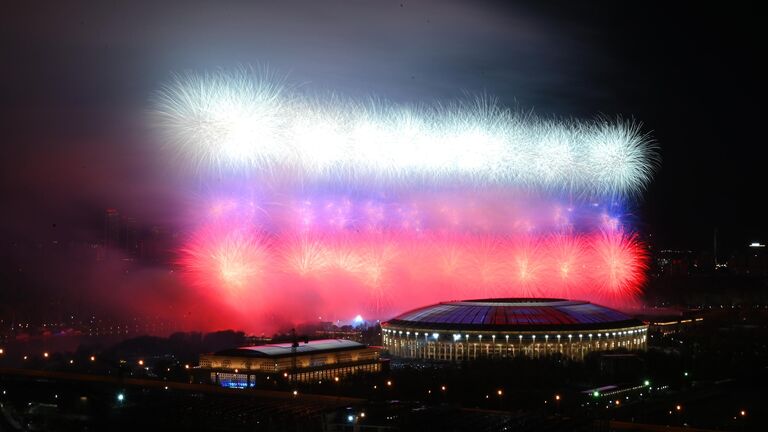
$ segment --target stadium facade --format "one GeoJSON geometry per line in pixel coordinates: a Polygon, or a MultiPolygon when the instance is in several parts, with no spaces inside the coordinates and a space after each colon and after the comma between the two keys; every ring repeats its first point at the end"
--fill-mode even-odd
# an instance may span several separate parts
{"type": "Polygon", "coordinates": [[[390,355],[405,358],[451,361],[461,361],[482,358],[510,358],[518,355],[536,358],[557,354],[580,361],[590,352],[622,349],[631,350],[646,350],[648,325],[621,312],[584,301],[572,301],[561,299],[527,298],[508,299],[488,299],[445,302],[424,307],[404,313],[382,324],[383,345],[390,355]]]}
{"type": "Polygon", "coordinates": [[[301,382],[331,380],[353,374],[362,373],[374,373],[382,370],[382,363],[380,359],[380,347],[370,347],[354,341],[338,339],[324,339],[300,343],[295,347],[290,343],[284,343],[255,346],[238,347],[200,356],[200,367],[210,378],[210,382],[226,387],[235,387],[239,388],[254,387],[257,383],[273,379],[284,379],[301,382]]]}

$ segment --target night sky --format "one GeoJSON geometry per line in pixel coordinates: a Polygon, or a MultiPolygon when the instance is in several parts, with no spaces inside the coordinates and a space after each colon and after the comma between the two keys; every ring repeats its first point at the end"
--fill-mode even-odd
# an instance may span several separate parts
{"type": "Polygon", "coordinates": [[[733,3],[713,7],[700,2],[565,2],[549,4],[500,2],[405,1],[137,2],[13,2],[0,13],[0,132],[3,156],[0,160],[0,235],[5,239],[94,239],[102,233],[104,208],[114,207],[146,224],[179,224],[185,197],[177,192],[189,179],[167,168],[146,124],[153,93],[173,72],[214,70],[253,65],[266,66],[307,88],[333,91],[354,97],[376,95],[399,102],[429,102],[455,100],[466,92],[494,94],[506,105],[542,114],[589,119],[601,115],[639,119],[660,145],[662,165],[647,193],[636,205],[637,229],[660,247],[702,249],[710,246],[713,229],[718,227],[725,250],[754,241],[768,241],[766,234],[763,106],[765,66],[757,66],[766,51],[760,41],[764,26],[755,6],[733,3]]]}

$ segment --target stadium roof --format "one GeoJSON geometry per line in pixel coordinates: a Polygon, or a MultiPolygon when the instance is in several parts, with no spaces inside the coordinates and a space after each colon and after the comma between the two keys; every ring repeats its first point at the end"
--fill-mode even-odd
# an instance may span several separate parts
{"type": "MultiPolygon", "coordinates": [[[[221,351],[214,353],[217,355],[236,356],[255,357],[271,357],[278,358],[292,355],[292,343],[279,343],[266,345],[239,347],[221,351]]],[[[300,342],[296,350],[297,355],[313,354],[360,349],[366,347],[366,345],[353,341],[340,339],[325,339],[321,340],[312,340],[305,344],[300,342]]]]}
{"type": "Polygon", "coordinates": [[[384,326],[390,325],[426,329],[489,330],[512,331],[581,330],[601,329],[608,327],[642,325],[642,322],[618,311],[584,301],[572,301],[561,299],[527,298],[510,298],[508,299],[489,299],[446,302],[419,308],[400,315],[388,321],[384,326]]]}

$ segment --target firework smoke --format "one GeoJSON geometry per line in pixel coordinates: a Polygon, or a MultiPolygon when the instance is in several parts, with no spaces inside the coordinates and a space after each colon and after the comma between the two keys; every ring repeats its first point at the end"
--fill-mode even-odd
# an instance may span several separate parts
{"type": "Polygon", "coordinates": [[[317,315],[345,318],[350,313],[377,316],[421,305],[451,299],[493,297],[551,297],[584,298],[614,306],[627,306],[636,301],[636,294],[644,279],[646,259],[643,245],[630,233],[609,230],[587,234],[554,234],[546,236],[517,235],[500,237],[483,235],[412,235],[405,233],[372,233],[357,235],[289,235],[266,242],[258,231],[253,230],[248,234],[237,228],[221,230],[230,234],[219,235],[219,230],[205,227],[193,237],[194,242],[182,251],[182,262],[188,269],[186,275],[191,283],[212,293],[224,303],[239,305],[247,303],[247,312],[255,317],[271,313],[271,302],[253,302],[252,298],[268,298],[289,291],[315,297],[317,315]]]}
{"type": "Polygon", "coordinates": [[[228,180],[211,193],[194,212],[195,227],[179,253],[187,284],[241,318],[237,321],[253,328],[281,322],[345,319],[360,314],[377,319],[429,303],[453,299],[491,297],[558,297],[584,299],[619,307],[636,304],[643,283],[648,254],[629,228],[633,218],[626,204],[647,186],[657,162],[656,148],[635,122],[599,120],[587,122],[541,118],[504,109],[488,99],[429,107],[400,106],[373,99],[361,103],[337,97],[310,97],[286,88],[273,75],[244,72],[178,76],[159,93],[154,118],[177,161],[205,179],[209,170],[228,180]]]}

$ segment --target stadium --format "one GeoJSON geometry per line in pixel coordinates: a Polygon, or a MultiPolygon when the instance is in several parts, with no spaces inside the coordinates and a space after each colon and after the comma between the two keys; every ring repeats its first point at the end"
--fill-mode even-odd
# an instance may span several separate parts
{"type": "Polygon", "coordinates": [[[400,315],[382,324],[384,348],[394,357],[450,361],[460,361],[484,358],[507,358],[518,356],[537,358],[558,354],[574,360],[581,360],[590,352],[622,349],[631,350],[645,350],[648,325],[621,312],[584,301],[537,298],[507,298],[457,301],[440,303],[416,309],[400,315]]]}

